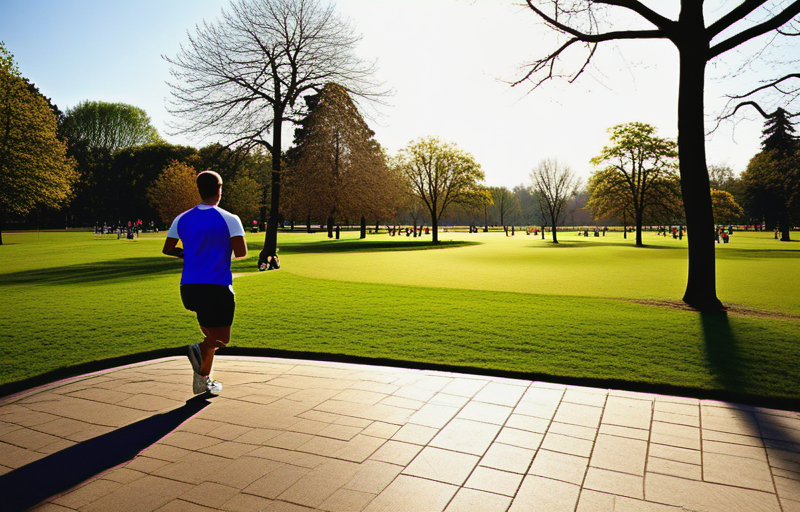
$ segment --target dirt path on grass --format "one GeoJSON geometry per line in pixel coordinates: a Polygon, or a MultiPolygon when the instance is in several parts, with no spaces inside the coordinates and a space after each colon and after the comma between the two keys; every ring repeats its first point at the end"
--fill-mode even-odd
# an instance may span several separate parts
{"type": "MultiPolygon", "coordinates": [[[[736,304],[727,304],[725,312],[728,314],[785,319],[800,320],[800,315],[771,311],[755,309],[736,304]]],[[[680,300],[659,300],[637,299],[619,299],[627,302],[631,302],[639,304],[661,307],[687,311],[699,311],[680,300]]]]}

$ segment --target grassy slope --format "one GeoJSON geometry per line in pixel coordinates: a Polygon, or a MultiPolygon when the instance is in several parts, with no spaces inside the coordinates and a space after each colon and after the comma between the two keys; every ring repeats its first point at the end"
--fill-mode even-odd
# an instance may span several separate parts
{"type": "MultiPolygon", "coordinates": [[[[565,235],[559,248],[527,236],[461,235],[460,240],[488,242],[439,250],[396,251],[394,245],[412,240],[375,236],[366,247],[353,240],[327,241],[318,236],[293,234],[281,237],[283,270],[237,279],[237,318],[234,341],[236,345],[327,352],[575,376],[622,379],[798,398],[794,385],[800,377],[800,366],[795,349],[799,320],[731,315],[718,317],[609,299],[615,297],[679,298],[685,276],[685,241],[657,239],[660,248],[635,249],[612,235],[595,240],[565,235]]],[[[70,364],[187,343],[196,329],[192,316],[181,309],[177,290],[180,262],[158,255],[162,237],[142,238],[135,242],[97,239],[90,234],[3,234],[11,245],[0,247],[0,284],[4,304],[0,327],[7,333],[0,362],[0,382],[13,381],[70,364]]],[[[724,300],[785,313],[800,312],[796,265],[800,251],[789,245],[737,233],[733,243],[719,248],[720,295],[724,300]]],[[[253,261],[237,262],[236,268],[251,271],[253,261]]],[[[251,250],[261,241],[253,235],[251,250]]]]}

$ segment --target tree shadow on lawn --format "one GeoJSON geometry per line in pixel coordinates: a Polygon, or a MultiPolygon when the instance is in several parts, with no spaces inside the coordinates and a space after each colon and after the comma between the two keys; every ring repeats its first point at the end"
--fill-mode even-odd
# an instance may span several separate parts
{"type": "MultiPolygon", "coordinates": [[[[743,370],[743,361],[737,346],[739,342],[733,334],[727,313],[706,313],[700,312],[708,362],[720,385],[727,391],[736,394],[746,394],[750,383],[747,375],[743,370]]],[[[787,427],[784,416],[772,414],[753,406],[744,406],[730,403],[727,412],[741,422],[748,430],[747,435],[761,438],[766,448],[790,450],[785,457],[779,457],[783,465],[796,472],[800,472],[800,461],[794,452],[800,450],[800,429],[787,427]]],[[[776,462],[772,460],[773,454],[770,454],[770,463],[776,466],[776,462]]]]}
{"type": "Polygon", "coordinates": [[[721,386],[727,391],[739,394],[747,393],[748,384],[747,380],[741,369],[741,363],[737,348],[737,341],[732,332],[728,315],[724,312],[720,313],[712,313],[700,312],[708,362],[714,375],[721,386]]]}
{"type": "Polygon", "coordinates": [[[793,257],[800,258],[800,252],[796,249],[783,249],[747,248],[729,248],[727,247],[722,250],[715,253],[717,259],[739,259],[762,258],[789,258],[793,257]]]}
{"type": "MultiPolygon", "coordinates": [[[[346,240],[326,240],[312,243],[292,244],[286,244],[279,247],[279,256],[283,254],[345,253],[372,252],[411,251],[438,249],[444,249],[478,245],[482,242],[466,241],[444,241],[434,244],[429,240],[425,241],[416,240],[380,241],[346,240]]],[[[261,251],[262,244],[248,243],[248,251],[261,251]]]]}
{"type": "Polygon", "coordinates": [[[144,449],[154,444],[210,404],[207,395],[199,395],[189,400],[182,406],[165,413],[158,414],[77,444],[13,470],[0,477],[0,493],[3,511],[23,511],[55,495],[68,490],[100,473],[132,459],[144,449]]]}
{"type": "Polygon", "coordinates": [[[128,280],[133,278],[150,277],[156,275],[165,275],[179,273],[182,265],[177,258],[161,257],[150,257],[128,258],[30,270],[0,274],[0,286],[22,284],[73,284],[97,282],[102,281],[106,282],[128,280]]]}
{"type": "MultiPolygon", "coordinates": [[[[552,239],[547,239],[544,247],[553,248],[580,248],[603,247],[620,247],[622,248],[629,247],[633,249],[675,249],[686,250],[686,246],[668,245],[647,244],[637,247],[633,241],[629,243],[625,242],[609,242],[603,241],[559,239],[559,244],[552,243],[552,239]]],[[[529,246],[532,248],[542,248],[541,244],[529,246]]]]}

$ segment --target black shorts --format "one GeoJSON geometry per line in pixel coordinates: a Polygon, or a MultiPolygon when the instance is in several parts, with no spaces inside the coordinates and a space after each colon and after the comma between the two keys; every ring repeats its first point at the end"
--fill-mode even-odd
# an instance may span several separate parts
{"type": "Polygon", "coordinates": [[[185,284],[180,287],[181,297],[185,308],[196,313],[198,322],[201,327],[211,328],[231,326],[234,318],[235,304],[234,295],[228,286],[209,284],[185,284]]]}

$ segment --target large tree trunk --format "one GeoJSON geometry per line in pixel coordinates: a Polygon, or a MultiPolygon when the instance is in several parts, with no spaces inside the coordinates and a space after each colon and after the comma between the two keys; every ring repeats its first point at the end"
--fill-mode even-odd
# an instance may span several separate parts
{"type": "Polygon", "coordinates": [[[328,218],[327,223],[327,234],[328,238],[333,238],[334,234],[333,235],[334,227],[334,219],[332,215],[331,214],[328,218]]]}
{"type": "Polygon", "coordinates": [[[552,229],[552,237],[553,243],[557,244],[558,243],[557,236],[557,231],[556,224],[557,220],[555,216],[556,215],[551,215],[552,229]]]}
{"type": "Polygon", "coordinates": [[[2,232],[5,226],[4,225],[4,215],[2,211],[0,211],[0,245],[3,245],[2,236],[2,232]]]}
{"type": "Polygon", "coordinates": [[[789,215],[787,206],[784,204],[780,204],[778,207],[778,225],[781,232],[781,241],[791,241],[790,234],[790,225],[791,223],[789,215]]]}
{"type": "Polygon", "coordinates": [[[281,123],[280,121],[283,117],[283,110],[276,108],[274,114],[275,122],[273,128],[273,138],[271,152],[272,165],[271,184],[271,191],[270,212],[265,235],[264,246],[259,256],[259,267],[267,262],[268,257],[277,255],[277,239],[280,192],[281,162],[281,123]]]}
{"type": "Polygon", "coordinates": [[[437,201],[434,199],[431,204],[428,208],[431,215],[432,231],[432,243],[435,244],[439,243],[438,234],[438,228],[439,214],[437,201]]]}
{"type": "Polygon", "coordinates": [[[360,237],[361,239],[365,239],[367,230],[365,216],[361,215],[361,230],[360,237]]]}
{"type": "Polygon", "coordinates": [[[637,212],[635,222],[636,226],[636,237],[635,246],[639,247],[643,247],[642,233],[643,217],[643,212],[637,212]]]}
{"type": "Polygon", "coordinates": [[[687,286],[682,300],[698,310],[711,311],[724,309],[716,295],[715,280],[715,255],[713,214],[705,151],[704,124],[704,76],[708,43],[704,40],[703,27],[702,2],[684,2],[680,20],[683,38],[678,46],[680,54],[680,67],[678,113],[678,147],[682,193],[687,227],[693,232],[688,241],[688,271],[687,286]]]}

